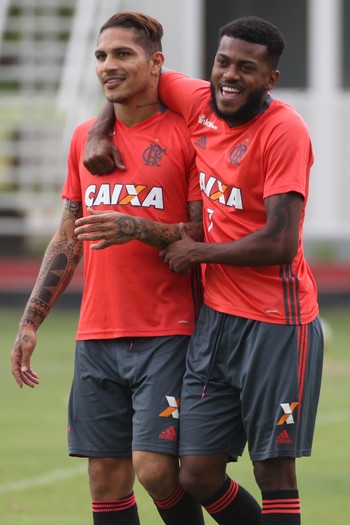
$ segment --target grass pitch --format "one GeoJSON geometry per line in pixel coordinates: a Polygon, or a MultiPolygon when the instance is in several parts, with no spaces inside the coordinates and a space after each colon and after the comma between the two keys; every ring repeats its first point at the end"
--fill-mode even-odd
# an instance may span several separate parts
{"type": "MultiPolygon", "coordinates": [[[[73,368],[74,337],[78,314],[76,310],[68,311],[54,310],[39,331],[38,344],[31,363],[40,377],[40,384],[36,389],[18,388],[10,372],[9,355],[16,333],[21,311],[0,310],[0,333],[1,343],[0,366],[0,397],[1,401],[0,422],[1,463],[0,472],[0,525],[79,525],[91,523],[91,508],[86,469],[86,460],[68,458],[66,450],[66,408],[73,368]]],[[[303,525],[348,525],[350,512],[350,449],[349,445],[350,425],[349,399],[350,395],[350,310],[325,310],[320,313],[326,321],[329,331],[325,360],[323,384],[312,457],[298,460],[299,487],[301,496],[303,525]]],[[[254,494],[260,502],[260,495],[254,481],[248,457],[246,453],[239,462],[228,467],[229,474],[254,494]]],[[[135,486],[142,525],[154,525],[161,522],[152,502],[140,485],[135,486]]],[[[206,516],[207,525],[215,523],[210,517],[206,516]]]]}

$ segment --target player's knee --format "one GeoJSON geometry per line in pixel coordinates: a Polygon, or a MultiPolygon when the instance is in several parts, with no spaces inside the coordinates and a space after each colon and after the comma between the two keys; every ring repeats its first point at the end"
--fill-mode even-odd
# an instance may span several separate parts
{"type": "Polygon", "coordinates": [[[91,494],[94,499],[107,499],[122,498],[128,496],[133,489],[134,475],[131,459],[125,458],[90,458],[88,470],[89,476],[89,481],[91,494]]]}
{"type": "Polygon", "coordinates": [[[183,488],[199,500],[205,499],[213,494],[220,486],[220,482],[216,483],[216,476],[213,476],[203,469],[201,464],[196,462],[188,462],[184,461],[180,469],[179,480],[183,488]]]}
{"type": "Polygon", "coordinates": [[[170,496],[174,491],[178,485],[178,464],[176,458],[175,458],[162,454],[155,456],[145,454],[142,459],[134,463],[135,471],[139,481],[150,495],[157,500],[163,500],[170,496]]]}
{"type": "Polygon", "coordinates": [[[297,488],[297,484],[295,468],[295,459],[286,457],[287,458],[276,458],[263,461],[257,461],[253,462],[255,479],[261,491],[290,490],[294,490],[297,488]]]}

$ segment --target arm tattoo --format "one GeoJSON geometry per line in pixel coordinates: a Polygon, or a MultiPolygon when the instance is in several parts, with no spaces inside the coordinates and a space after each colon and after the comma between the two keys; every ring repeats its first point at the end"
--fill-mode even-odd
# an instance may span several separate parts
{"type": "Polygon", "coordinates": [[[169,244],[180,238],[179,234],[174,235],[174,228],[169,227],[172,225],[159,223],[146,219],[129,216],[123,216],[115,218],[116,229],[115,238],[117,239],[125,237],[132,239],[136,239],[158,248],[164,248],[169,244]]]}
{"type": "Polygon", "coordinates": [[[191,236],[193,240],[198,241],[203,241],[204,235],[203,225],[202,218],[202,210],[203,206],[202,201],[192,201],[189,203],[189,207],[190,223],[186,227],[186,232],[191,236]]]}
{"type": "MultiPolygon", "coordinates": [[[[166,248],[170,244],[181,239],[181,236],[177,225],[172,225],[160,223],[155,223],[151,221],[142,222],[142,230],[139,239],[162,249],[166,248]]],[[[189,202],[189,222],[186,223],[186,231],[195,241],[201,241],[203,238],[202,209],[202,200],[198,201],[193,201],[189,202]]]]}
{"type": "Polygon", "coordinates": [[[292,224],[292,211],[291,207],[295,201],[295,195],[291,193],[285,194],[276,196],[278,202],[276,202],[272,206],[269,202],[267,205],[267,209],[269,217],[269,228],[263,232],[256,232],[260,237],[267,238],[271,238],[279,235],[284,233],[288,231],[292,224]]]}
{"type": "MultiPolygon", "coordinates": [[[[113,237],[115,241],[126,237],[130,240],[138,240],[145,243],[160,249],[166,248],[170,244],[181,239],[181,236],[177,224],[169,224],[157,222],[145,218],[122,215],[118,216],[114,219],[115,228],[113,237]]],[[[203,237],[202,214],[202,201],[189,202],[189,210],[190,222],[186,222],[186,231],[194,240],[201,241],[203,237]]]]}
{"type": "Polygon", "coordinates": [[[82,215],[82,203],[80,202],[72,201],[67,199],[65,202],[65,210],[66,210],[71,213],[75,218],[76,219],[80,218],[82,215]]]}
{"type": "Polygon", "coordinates": [[[81,217],[82,211],[81,203],[77,203],[72,201],[67,201],[60,226],[58,240],[55,235],[49,244],[44,256],[38,277],[22,318],[21,324],[31,324],[38,327],[46,317],[52,307],[68,285],[79,262],[83,253],[82,243],[77,240],[72,233],[74,230],[74,225],[76,218],[81,217]]]}
{"type": "Polygon", "coordinates": [[[136,239],[140,231],[137,221],[134,217],[130,216],[117,216],[114,221],[117,227],[115,235],[116,239],[122,238],[126,236],[131,238],[136,239]]]}

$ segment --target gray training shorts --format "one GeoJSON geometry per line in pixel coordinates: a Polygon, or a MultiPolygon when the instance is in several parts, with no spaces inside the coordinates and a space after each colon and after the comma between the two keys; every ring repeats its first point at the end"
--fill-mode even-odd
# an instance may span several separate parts
{"type": "Polygon", "coordinates": [[[323,353],[323,335],[319,318],[309,324],[300,326],[278,325],[246,319],[218,312],[204,305],[187,353],[187,367],[181,397],[181,426],[179,455],[199,455],[228,454],[232,460],[241,455],[247,442],[252,461],[278,457],[310,456],[321,382],[323,353]]]}
{"type": "Polygon", "coordinates": [[[165,337],[124,338],[101,340],[77,341],[76,348],[74,376],[69,400],[68,419],[68,440],[69,454],[73,456],[94,457],[129,457],[132,450],[159,452],[178,455],[179,400],[185,365],[185,359],[189,340],[189,336],[171,336],[165,337]]]}

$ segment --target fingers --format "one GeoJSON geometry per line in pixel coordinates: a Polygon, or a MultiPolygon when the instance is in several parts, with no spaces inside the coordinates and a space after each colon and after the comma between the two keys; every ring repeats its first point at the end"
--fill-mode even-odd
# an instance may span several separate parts
{"type": "Polygon", "coordinates": [[[36,333],[32,326],[26,325],[21,327],[16,337],[15,343],[10,356],[12,373],[17,383],[21,388],[26,385],[32,388],[39,383],[38,375],[32,370],[30,363],[32,355],[36,345],[36,333]]]}
{"type": "Polygon", "coordinates": [[[84,158],[83,161],[84,167],[93,175],[107,175],[113,172],[118,168],[114,160],[113,156],[105,155],[107,156],[99,156],[84,158]]]}
{"type": "Polygon", "coordinates": [[[39,384],[39,378],[38,376],[31,368],[27,369],[23,367],[21,368],[17,377],[17,379],[15,375],[15,378],[17,382],[21,388],[25,385],[31,388],[33,388],[37,385],[39,384]]]}
{"type": "Polygon", "coordinates": [[[180,222],[178,226],[181,237],[181,239],[182,237],[183,239],[186,234],[186,232],[184,223],[180,222]]]}
{"type": "Polygon", "coordinates": [[[91,249],[96,250],[100,250],[108,247],[111,246],[111,243],[106,240],[104,240],[99,243],[91,245],[91,249]]]}
{"type": "Polygon", "coordinates": [[[87,225],[81,226],[75,229],[74,233],[78,238],[80,240],[99,240],[106,237],[106,232],[102,233],[102,229],[100,224],[96,225],[89,224],[87,225]]]}
{"type": "Polygon", "coordinates": [[[110,214],[110,210],[105,210],[103,211],[99,210],[95,210],[91,207],[88,207],[87,210],[89,214],[88,216],[82,217],[78,219],[74,222],[77,227],[84,225],[94,224],[98,224],[102,222],[106,222],[108,219],[110,214]]]}
{"type": "Polygon", "coordinates": [[[83,165],[91,174],[96,175],[107,175],[117,170],[123,171],[127,169],[126,168],[121,158],[118,150],[114,147],[112,143],[108,140],[109,141],[104,143],[105,148],[97,152],[93,152],[90,156],[86,151],[83,160],[83,165]]]}
{"type": "Polygon", "coordinates": [[[90,208],[95,215],[92,215],[78,219],[75,223],[76,227],[74,232],[79,240],[100,240],[106,237],[106,233],[109,229],[107,213],[100,213],[96,212],[90,208]]]}
{"type": "Polygon", "coordinates": [[[12,373],[16,381],[20,388],[26,385],[31,388],[33,388],[39,384],[39,378],[35,371],[30,367],[29,361],[29,357],[25,357],[21,358],[21,354],[20,354],[12,359],[12,373]]]}
{"type": "Polygon", "coordinates": [[[127,170],[122,160],[118,150],[115,147],[112,152],[113,159],[116,169],[123,171],[127,170]]]}
{"type": "Polygon", "coordinates": [[[188,234],[186,231],[186,228],[184,223],[179,223],[179,231],[182,240],[188,240],[192,242],[193,242],[193,240],[188,234]]]}

